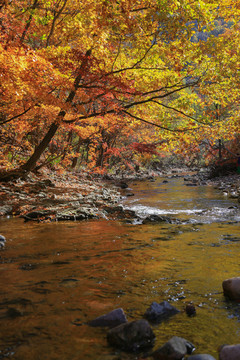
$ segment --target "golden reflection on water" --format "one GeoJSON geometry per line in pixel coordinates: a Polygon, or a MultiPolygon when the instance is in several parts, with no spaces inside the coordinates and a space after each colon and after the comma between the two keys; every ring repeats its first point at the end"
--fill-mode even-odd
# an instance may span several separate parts
{"type": "MultiPolygon", "coordinates": [[[[15,360],[90,359],[114,360],[118,358],[135,360],[136,356],[117,352],[108,346],[106,340],[106,329],[89,328],[86,322],[115,308],[122,307],[130,320],[140,319],[152,301],[168,300],[181,311],[167,322],[152,327],[157,336],[156,347],[161,345],[173,335],[182,336],[194,343],[198,353],[209,353],[217,358],[217,348],[222,344],[239,342],[240,318],[240,306],[224,299],[221,286],[223,279],[239,275],[240,266],[239,261],[240,240],[239,223],[182,224],[132,225],[104,220],[83,222],[46,224],[24,223],[19,219],[1,219],[0,224],[0,231],[7,239],[6,248],[0,252],[0,315],[1,319],[0,342],[0,356],[7,356],[15,360]],[[195,304],[198,314],[194,317],[188,317],[184,311],[185,305],[191,301],[195,304]]],[[[214,197],[207,187],[208,197],[214,197]]]]}

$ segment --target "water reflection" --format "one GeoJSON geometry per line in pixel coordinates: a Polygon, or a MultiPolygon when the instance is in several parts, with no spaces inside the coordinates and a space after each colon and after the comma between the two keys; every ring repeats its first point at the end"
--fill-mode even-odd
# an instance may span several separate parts
{"type": "Polygon", "coordinates": [[[128,359],[136,359],[135,355],[120,353],[106,344],[106,329],[89,328],[86,322],[115,308],[122,307],[130,320],[141,318],[147,307],[154,301],[160,302],[167,299],[182,312],[162,324],[152,326],[157,336],[156,348],[174,335],[182,336],[193,342],[199,352],[211,354],[217,358],[217,349],[220,344],[239,342],[239,304],[226,301],[222,294],[222,280],[239,274],[239,253],[240,241],[239,224],[233,221],[213,222],[200,222],[195,217],[201,215],[197,212],[203,208],[210,212],[215,205],[225,210],[234,203],[222,199],[217,191],[209,187],[197,188],[187,188],[179,179],[162,185],[155,183],[145,183],[137,184],[134,189],[136,200],[129,202],[129,206],[141,205],[162,210],[180,210],[175,216],[188,220],[192,217],[197,223],[133,225],[103,220],[82,222],[45,224],[25,223],[20,219],[0,219],[0,231],[7,239],[6,248],[0,252],[0,317],[1,321],[0,340],[0,358],[6,357],[19,360],[46,359],[101,359],[105,360],[128,359]],[[188,317],[184,311],[186,304],[192,301],[195,305],[198,313],[195,317],[188,317]],[[159,186],[164,186],[166,191],[155,193],[159,186]],[[197,211],[190,213],[181,211],[192,211],[197,211]]]}

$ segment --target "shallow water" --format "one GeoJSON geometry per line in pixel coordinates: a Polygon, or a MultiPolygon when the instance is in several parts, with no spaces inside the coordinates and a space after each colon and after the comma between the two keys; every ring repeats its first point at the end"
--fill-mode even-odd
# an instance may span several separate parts
{"type": "Polygon", "coordinates": [[[154,182],[142,182],[131,185],[134,196],[123,201],[124,206],[136,209],[141,217],[151,213],[168,215],[182,220],[182,224],[158,224],[132,225],[116,221],[94,220],[83,222],[38,224],[32,222],[24,223],[22,219],[0,219],[0,231],[7,239],[6,247],[0,253],[0,359],[5,358],[21,360],[53,360],[98,359],[102,360],[137,359],[138,355],[125,354],[108,346],[106,339],[106,329],[90,328],[85,322],[119,307],[123,308],[129,320],[140,319],[151,302],[168,300],[182,312],[162,324],[152,326],[157,338],[155,348],[159,347],[173,335],[181,336],[194,343],[196,349],[195,353],[209,353],[217,358],[217,348],[224,343],[240,343],[240,305],[226,300],[222,293],[222,280],[234,276],[239,276],[240,270],[239,254],[240,246],[240,212],[237,201],[225,199],[219,191],[209,186],[193,187],[187,186],[182,179],[171,179],[165,184],[161,178],[154,182]],[[198,314],[194,317],[188,317],[183,310],[191,300],[195,305],[198,314]]]}

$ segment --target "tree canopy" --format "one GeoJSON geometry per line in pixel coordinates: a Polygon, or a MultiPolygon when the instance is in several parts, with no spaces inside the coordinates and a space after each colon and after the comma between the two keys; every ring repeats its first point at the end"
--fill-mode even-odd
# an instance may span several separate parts
{"type": "Polygon", "coordinates": [[[64,166],[75,166],[78,160],[92,167],[103,167],[122,159],[144,153],[152,155],[158,150],[164,153],[173,151],[188,155],[199,150],[206,140],[212,147],[217,139],[233,139],[239,128],[239,26],[240,7],[234,0],[201,0],[197,1],[183,0],[121,0],[117,1],[109,0],[19,0],[11,1],[5,0],[0,2],[0,130],[1,152],[0,163],[4,176],[6,170],[15,176],[32,170],[47,163],[60,163],[64,166]]]}

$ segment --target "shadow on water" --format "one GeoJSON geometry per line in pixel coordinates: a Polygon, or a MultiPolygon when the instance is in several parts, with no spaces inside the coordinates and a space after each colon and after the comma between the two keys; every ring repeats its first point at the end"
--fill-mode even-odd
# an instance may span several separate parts
{"type": "Polygon", "coordinates": [[[221,285],[223,280],[239,274],[239,252],[240,248],[239,209],[230,211],[229,207],[236,203],[222,198],[220,193],[211,187],[186,187],[181,178],[164,183],[160,180],[154,183],[142,182],[133,186],[134,198],[125,200],[123,205],[137,210],[141,216],[151,213],[169,215],[182,220],[182,224],[149,224],[131,225],[116,221],[94,220],[83,222],[39,224],[29,222],[25,223],[20,219],[0,219],[0,231],[7,239],[6,247],[0,253],[0,319],[1,323],[0,338],[0,359],[7,358],[20,360],[85,359],[115,360],[120,359],[136,359],[136,355],[125,354],[109,347],[106,340],[106,329],[92,328],[86,325],[89,320],[119,307],[123,308],[129,320],[140,319],[151,302],[168,300],[182,312],[160,325],[152,325],[157,338],[155,347],[160,346],[173,335],[181,336],[193,342],[199,353],[209,353],[218,358],[217,349],[221,344],[239,342],[240,320],[240,305],[226,300],[223,296],[221,285]],[[190,302],[194,302],[197,312],[196,317],[188,317],[184,311],[185,307],[190,302]]]}

